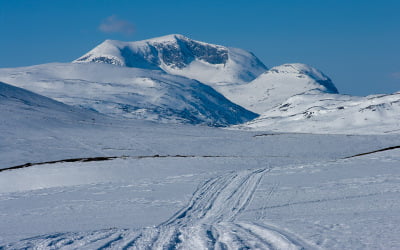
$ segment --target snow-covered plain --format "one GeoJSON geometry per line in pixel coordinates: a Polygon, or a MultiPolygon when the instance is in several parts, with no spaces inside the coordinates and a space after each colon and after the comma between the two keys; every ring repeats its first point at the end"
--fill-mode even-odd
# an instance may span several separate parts
{"type": "Polygon", "coordinates": [[[22,164],[82,157],[116,156],[121,158],[96,162],[64,162],[0,171],[0,245],[7,249],[33,248],[37,249],[112,248],[182,248],[186,249],[223,248],[237,249],[241,247],[286,249],[343,248],[395,248],[399,246],[399,212],[400,151],[394,150],[346,159],[341,158],[397,145],[400,135],[355,135],[277,134],[226,130],[195,126],[160,124],[143,121],[121,120],[105,117],[88,122],[64,119],[59,123],[46,123],[48,114],[31,110],[36,118],[29,125],[22,123],[18,112],[8,113],[8,124],[1,126],[1,167],[5,168],[22,164]]]}

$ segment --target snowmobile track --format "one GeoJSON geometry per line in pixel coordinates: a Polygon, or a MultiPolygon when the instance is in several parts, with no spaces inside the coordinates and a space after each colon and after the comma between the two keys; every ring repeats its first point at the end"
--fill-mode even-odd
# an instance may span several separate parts
{"type": "Polygon", "coordinates": [[[77,249],[81,248],[90,249],[223,249],[309,249],[314,248],[283,230],[264,225],[237,221],[238,216],[250,203],[259,184],[264,176],[270,169],[254,169],[250,170],[229,173],[210,179],[198,187],[188,205],[180,210],[168,220],[158,226],[146,228],[141,230],[111,229],[85,233],[63,233],[32,238],[4,246],[5,249],[77,249]]]}

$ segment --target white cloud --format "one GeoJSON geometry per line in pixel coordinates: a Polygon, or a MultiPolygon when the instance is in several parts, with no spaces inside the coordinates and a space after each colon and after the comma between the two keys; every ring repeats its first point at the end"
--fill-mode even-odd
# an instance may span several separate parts
{"type": "Polygon", "coordinates": [[[112,15],[103,20],[99,27],[99,31],[106,33],[120,33],[126,35],[131,35],[134,33],[135,29],[134,25],[128,21],[119,19],[116,15],[112,15]]]}

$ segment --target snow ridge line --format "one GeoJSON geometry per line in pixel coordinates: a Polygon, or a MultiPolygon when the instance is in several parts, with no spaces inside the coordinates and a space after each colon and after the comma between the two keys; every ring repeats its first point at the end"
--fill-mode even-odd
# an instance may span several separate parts
{"type": "Polygon", "coordinates": [[[179,211],[168,220],[158,226],[146,228],[142,230],[114,229],[104,230],[86,233],[68,233],[43,236],[23,240],[16,243],[3,246],[4,249],[74,249],[78,248],[95,249],[244,249],[252,248],[263,249],[304,249],[306,244],[281,230],[272,229],[267,226],[246,222],[236,222],[237,217],[250,203],[262,178],[271,169],[255,169],[233,172],[210,179],[198,187],[188,205],[179,211]]]}

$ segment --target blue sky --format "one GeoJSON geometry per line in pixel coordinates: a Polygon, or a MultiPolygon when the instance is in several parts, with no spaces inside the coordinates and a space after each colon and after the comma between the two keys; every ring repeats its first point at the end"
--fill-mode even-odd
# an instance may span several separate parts
{"type": "Polygon", "coordinates": [[[400,91],[400,1],[374,1],[370,0],[358,1],[302,0],[246,1],[238,0],[224,1],[218,0],[180,1],[154,0],[150,1],[120,0],[42,0],[35,1],[11,0],[0,0],[0,67],[17,67],[52,62],[68,62],[80,56],[106,39],[133,41],[175,33],[182,34],[197,40],[241,48],[251,51],[269,67],[285,63],[298,62],[309,64],[321,70],[331,77],[341,93],[357,95],[364,95],[376,93],[388,93],[400,91]]]}

